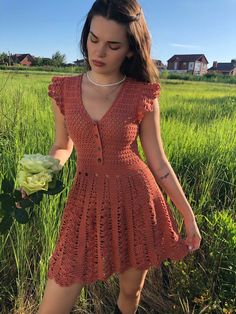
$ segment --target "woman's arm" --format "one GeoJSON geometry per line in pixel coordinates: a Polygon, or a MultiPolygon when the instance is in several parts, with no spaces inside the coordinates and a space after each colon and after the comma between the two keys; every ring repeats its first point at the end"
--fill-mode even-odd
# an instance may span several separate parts
{"type": "Polygon", "coordinates": [[[180,211],[184,219],[194,219],[194,215],[190,205],[188,202],[181,186],[176,175],[169,162],[164,151],[161,137],[160,124],[160,109],[157,98],[154,102],[154,111],[145,113],[145,115],[141,123],[140,130],[140,139],[145,155],[146,155],[147,163],[155,178],[157,182],[170,197],[174,204],[180,211]]]}
{"type": "Polygon", "coordinates": [[[63,166],[69,158],[73,150],[73,146],[74,146],[73,142],[68,133],[65,122],[64,116],[61,112],[54,99],[52,99],[52,104],[54,116],[55,128],[55,136],[54,143],[51,148],[48,154],[53,157],[60,160],[60,164],[63,166]]]}
{"type": "Polygon", "coordinates": [[[147,163],[157,182],[171,198],[176,207],[182,215],[184,220],[186,232],[187,233],[186,242],[189,246],[189,250],[195,250],[199,248],[201,240],[201,236],[197,225],[193,211],[185,195],[177,177],[170,164],[165,154],[162,143],[160,127],[160,109],[157,98],[154,102],[153,111],[146,112],[141,122],[140,129],[140,139],[147,161],[147,163]]]}

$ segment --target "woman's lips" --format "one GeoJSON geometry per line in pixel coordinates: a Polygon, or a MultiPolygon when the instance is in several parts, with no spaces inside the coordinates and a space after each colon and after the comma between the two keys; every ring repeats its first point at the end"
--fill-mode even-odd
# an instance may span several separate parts
{"type": "Polygon", "coordinates": [[[105,63],[100,62],[96,60],[92,60],[93,64],[96,66],[100,67],[105,66],[105,63]]]}

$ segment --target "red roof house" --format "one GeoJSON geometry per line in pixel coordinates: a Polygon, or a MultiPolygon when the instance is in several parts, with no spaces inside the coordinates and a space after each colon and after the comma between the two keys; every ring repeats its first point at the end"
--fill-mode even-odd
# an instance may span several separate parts
{"type": "Polygon", "coordinates": [[[207,66],[208,62],[204,54],[187,54],[183,55],[175,55],[170,58],[167,62],[167,70],[170,72],[186,73],[190,73],[194,75],[203,75],[207,73],[207,66]]]}
{"type": "Polygon", "coordinates": [[[22,64],[20,65],[30,66],[32,65],[35,58],[35,57],[30,54],[15,54],[11,56],[11,57],[13,61],[13,63],[22,64]]]}

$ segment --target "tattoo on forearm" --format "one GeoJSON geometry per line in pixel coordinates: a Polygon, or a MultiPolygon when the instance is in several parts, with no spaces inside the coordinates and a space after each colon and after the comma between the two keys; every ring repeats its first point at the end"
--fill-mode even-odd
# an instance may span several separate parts
{"type": "Polygon", "coordinates": [[[166,173],[166,174],[160,177],[160,179],[165,179],[167,176],[168,178],[169,172],[166,173]]]}

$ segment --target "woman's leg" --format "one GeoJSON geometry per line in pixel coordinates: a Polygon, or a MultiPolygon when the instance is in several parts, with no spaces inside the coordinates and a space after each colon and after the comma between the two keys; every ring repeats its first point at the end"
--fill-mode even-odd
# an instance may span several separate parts
{"type": "Polygon", "coordinates": [[[71,310],[72,309],[77,297],[79,296],[83,286],[81,283],[75,283],[68,287],[63,287],[57,284],[54,279],[50,279],[48,278],[45,289],[44,294],[42,301],[40,305],[38,314],[69,314],[71,310]]]}
{"type": "Polygon", "coordinates": [[[144,285],[145,278],[148,271],[148,269],[144,270],[145,271],[139,270],[138,270],[132,267],[125,271],[125,272],[118,274],[120,287],[120,291],[119,296],[117,302],[117,304],[122,314],[133,314],[136,312],[141,296],[141,292],[144,285]]]}

